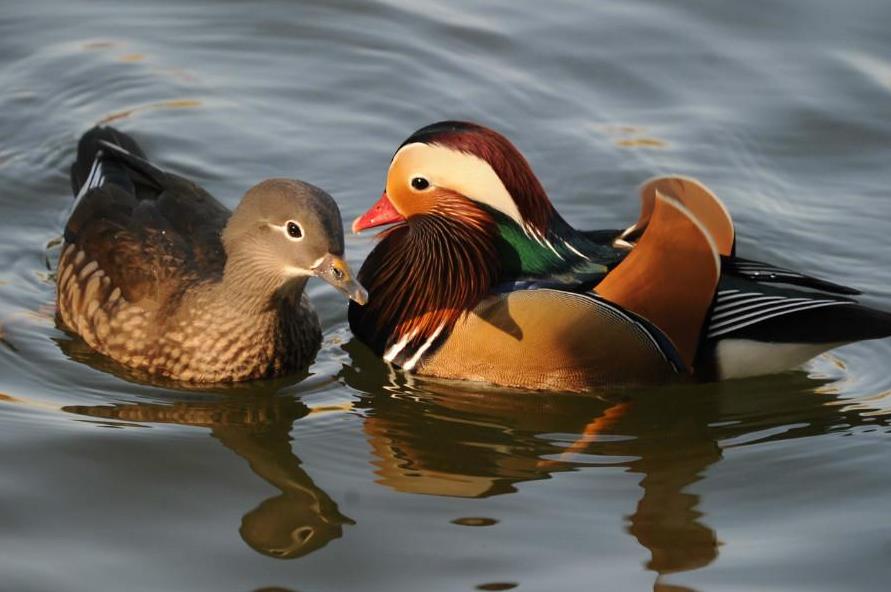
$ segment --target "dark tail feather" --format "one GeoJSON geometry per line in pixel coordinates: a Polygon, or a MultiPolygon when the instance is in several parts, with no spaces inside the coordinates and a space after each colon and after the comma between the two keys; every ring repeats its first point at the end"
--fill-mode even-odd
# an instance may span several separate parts
{"type": "Polygon", "coordinates": [[[144,159],[145,155],[141,148],[130,136],[111,127],[101,127],[97,126],[86,132],[81,138],[78,145],[77,159],[71,168],[70,177],[74,195],[78,195],[83,185],[87,180],[93,165],[96,155],[102,148],[101,142],[104,141],[119,146],[130,153],[144,159]]]}

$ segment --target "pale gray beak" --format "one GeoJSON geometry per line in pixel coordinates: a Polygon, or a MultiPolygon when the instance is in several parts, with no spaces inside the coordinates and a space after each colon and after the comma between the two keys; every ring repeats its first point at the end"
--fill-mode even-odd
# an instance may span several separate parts
{"type": "Polygon", "coordinates": [[[346,296],[360,305],[365,305],[368,299],[367,292],[357,281],[353,279],[352,273],[347,263],[341,257],[328,253],[319,264],[312,269],[314,275],[330,284],[346,295],[346,296]]]}

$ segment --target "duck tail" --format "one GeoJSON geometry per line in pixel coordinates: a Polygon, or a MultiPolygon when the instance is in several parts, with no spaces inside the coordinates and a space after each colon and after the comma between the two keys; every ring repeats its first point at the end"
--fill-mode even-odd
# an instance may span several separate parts
{"type": "MultiPolygon", "coordinates": [[[[91,175],[95,174],[97,162],[97,157],[104,148],[103,144],[110,144],[116,146],[133,155],[143,159],[146,157],[143,151],[132,137],[112,127],[104,127],[96,126],[84,133],[79,142],[76,160],[71,168],[70,177],[73,194],[76,196],[80,194],[83,187],[90,179],[91,175]]],[[[119,179],[127,187],[128,181],[125,174],[123,179],[119,179]]],[[[115,175],[107,175],[111,181],[115,175]]]]}

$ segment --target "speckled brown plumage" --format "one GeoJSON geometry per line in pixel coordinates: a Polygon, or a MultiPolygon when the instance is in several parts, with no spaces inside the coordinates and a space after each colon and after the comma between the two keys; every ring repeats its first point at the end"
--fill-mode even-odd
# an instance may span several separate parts
{"type": "MultiPolygon", "coordinates": [[[[89,131],[81,141],[71,180],[79,198],[67,225],[57,275],[57,307],[61,322],[96,350],[128,366],[178,380],[200,382],[236,381],[275,376],[307,368],[321,343],[321,329],[316,315],[303,290],[309,275],[325,276],[330,270],[319,265],[342,266],[343,242],[341,220],[332,198],[318,189],[294,180],[268,180],[250,189],[233,215],[197,185],[150,165],[132,139],[108,127],[89,131]],[[280,230],[295,219],[305,235],[294,241],[280,230]]],[[[347,268],[338,273],[341,288],[352,282],[347,268]]]]}

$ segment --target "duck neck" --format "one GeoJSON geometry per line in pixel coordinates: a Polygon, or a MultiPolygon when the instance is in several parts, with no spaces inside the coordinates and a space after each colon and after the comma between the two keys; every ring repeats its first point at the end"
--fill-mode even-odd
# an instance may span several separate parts
{"type": "Polygon", "coordinates": [[[545,226],[526,225],[522,227],[513,219],[499,212],[493,212],[498,234],[496,242],[500,259],[503,263],[503,275],[505,281],[527,278],[551,278],[562,274],[575,275],[601,275],[605,273],[612,257],[612,250],[606,251],[570,226],[560,215],[554,212],[545,226]]]}
{"type": "Polygon", "coordinates": [[[496,230],[491,216],[483,210],[475,209],[459,215],[431,214],[417,217],[383,232],[381,241],[363,264],[358,277],[369,293],[368,305],[361,307],[350,304],[350,324],[356,334],[379,354],[392,362],[400,352],[407,360],[415,356],[410,352],[427,351],[445,338],[462,315],[470,311],[489,293],[500,278],[500,263],[494,240],[496,230]]]}
{"type": "Polygon", "coordinates": [[[218,295],[239,312],[256,317],[260,315],[275,315],[283,302],[299,303],[308,277],[295,277],[283,282],[281,271],[270,266],[256,265],[256,258],[236,255],[228,257],[224,270],[222,279],[219,285],[218,295]]]}

